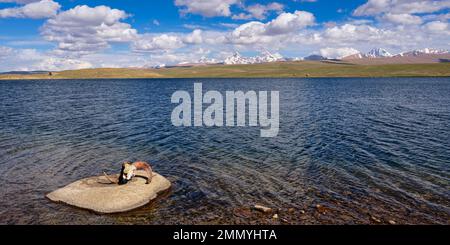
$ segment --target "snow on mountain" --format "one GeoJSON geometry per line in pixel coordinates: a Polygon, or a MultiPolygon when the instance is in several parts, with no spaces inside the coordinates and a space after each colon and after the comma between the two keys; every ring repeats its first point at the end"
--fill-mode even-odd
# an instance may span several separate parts
{"type": "Polygon", "coordinates": [[[197,63],[204,64],[216,64],[220,62],[218,61],[217,60],[213,58],[209,58],[204,56],[202,56],[198,61],[197,63]]]}
{"type": "Polygon", "coordinates": [[[255,62],[258,63],[265,63],[281,61],[283,60],[283,56],[280,54],[279,53],[275,53],[273,54],[266,50],[267,51],[262,52],[260,56],[256,56],[255,58],[255,62]]]}
{"type": "MultiPolygon", "coordinates": [[[[272,53],[264,49],[258,56],[248,57],[242,56],[239,52],[235,52],[229,57],[225,58],[223,62],[203,56],[196,62],[182,62],[176,66],[196,66],[214,64],[224,64],[228,65],[239,64],[251,64],[266,63],[284,61],[314,60],[316,61],[327,60],[327,57],[320,55],[312,55],[302,58],[284,58],[280,53],[272,53]]],[[[413,57],[417,60],[419,58],[427,58],[425,56],[432,56],[437,59],[435,56],[450,55],[449,50],[436,49],[428,48],[415,50],[394,55],[390,54],[386,49],[380,48],[375,48],[367,53],[357,53],[341,58],[343,60],[351,60],[361,62],[388,62],[382,60],[392,60],[392,62],[410,62],[408,63],[414,62],[411,60],[405,61],[404,58],[413,57]]],[[[163,63],[162,65],[156,66],[154,68],[166,67],[163,63]]]]}
{"type": "Polygon", "coordinates": [[[391,54],[386,50],[382,48],[375,48],[377,49],[373,49],[364,55],[365,57],[372,58],[390,57],[394,56],[391,54]]]}
{"type": "Polygon", "coordinates": [[[228,65],[233,64],[247,64],[264,63],[275,62],[284,60],[283,56],[281,54],[277,53],[272,54],[268,51],[263,51],[260,55],[253,57],[245,57],[241,56],[237,51],[233,55],[226,58],[223,63],[228,65]]]}
{"type": "Polygon", "coordinates": [[[420,49],[407,52],[403,52],[396,55],[397,56],[402,56],[400,57],[407,56],[417,56],[431,54],[437,55],[444,54],[449,54],[450,52],[447,50],[442,49],[424,48],[425,49],[420,49]]]}
{"type": "Polygon", "coordinates": [[[158,64],[160,65],[156,65],[151,68],[154,68],[159,69],[167,67],[166,66],[166,64],[158,64]]]}
{"type": "Polygon", "coordinates": [[[375,49],[367,54],[359,54],[348,56],[341,59],[352,63],[369,65],[374,64],[416,64],[435,63],[448,62],[450,59],[450,53],[448,50],[425,48],[426,49],[421,49],[409,51],[394,55],[389,54],[387,51],[380,49],[375,49]]]}
{"type": "Polygon", "coordinates": [[[341,58],[344,60],[358,59],[369,58],[380,58],[393,57],[393,55],[386,50],[382,48],[375,48],[373,49],[367,53],[358,53],[348,56],[341,58]]]}
{"type": "Polygon", "coordinates": [[[239,52],[235,52],[232,56],[227,57],[224,61],[224,64],[230,65],[233,64],[250,64],[254,63],[251,58],[241,56],[239,52]]]}

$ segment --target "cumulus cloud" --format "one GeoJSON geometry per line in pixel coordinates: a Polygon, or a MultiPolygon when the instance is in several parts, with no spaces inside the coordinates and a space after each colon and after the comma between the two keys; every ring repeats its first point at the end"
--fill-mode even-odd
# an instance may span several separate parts
{"type": "Polygon", "coordinates": [[[158,53],[151,53],[151,55],[147,60],[145,64],[147,66],[151,66],[163,64],[169,64],[190,63],[194,63],[199,61],[202,57],[206,57],[210,53],[210,49],[199,48],[195,48],[197,49],[191,49],[190,52],[176,53],[172,52],[158,53]]]}
{"type": "Polygon", "coordinates": [[[0,46],[0,60],[6,60],[8,56],[9,57],[12,54],[13,50],[12,48],[8,47],[0,46]]]}
{"type": "Polygon", "coordinates": [[[216,32],[212,31],[208,32],[198,29],[194,29],[191,33],[179,33],[157,34],[147,34],[141,35],[132,43],[132,47],[133,51],[140,52],[164,53],[188,46],[189,45],[202,45],[202,46],[219,44],[224,42],[223,32],[216,32]]]}
{"type": "Polygon", "coordinates": [[[363,25],[344,24],[344,25],[332,27],[333,28],[327,28],[322,34],[323,38],[331,42],[339,43],[364,42],[382,40],[388,40],[386,38],[396,34],[388,30],[381,29],[368,25],[363,24],[363,25]]]}
{"type": "Polygon", "coordinates": [[[432,13],[450,8],[450,0],[369,0],[369,1],[355,9],[352,15],[359,16],[376,16],[381,21],[403,25],[419,25],[424,22],[423,17],[417,15],[432,13]]]}
{"type": "Polygon", "coordinates": [[[239,0],[175,0],[175,5],[180,7],[180,13],[184,14],[188,14],[188,13],[201,15],[205,17],[226,16],[230,16],[231,14],[230,6],[236,4],[240,2],[239,0]]]}
{"type": "Polygon", "coordinates": [[[257,19],[261,20],[266,19],[267,15],[271,12],[275,12],[279,13],[284,10],[284,5],[277,2],[273,2],[266,5],[258,4],[251,5],[247,7],[244,8],[247,13],[242,13],[235,15],[232,16],[232,19],[257,19]]]}
{"type": "Polygon", "coordinates": [[[331,52],[328,47],[336,49],[343,46],[361,50],[369,50],[377,47],[388,48],[394,52],[409,51],[413,49],[417,49],[429,47],[446,49],[448,46],[448,39],[450,34],[448,22],[435,21],[422,25],[412,25],[407,28],[400,26],[375,26],[367,24],[343,24],[321,30],[308,30],[304,33],[297,34],[286,41],[286,47],[288,42],[304,47],[312,47],[324,49],[325,52],[331,52]]]}
{"type": "Polygon", "coordinates": [[[229,38],[232,43],[241,44],[266,43],[273,40],[273,36],[281,35],[284,34],[293,33],[299,30],[308,26],[314,25],[315,21],[315,18],[313,14],[305,11],[296,11],[293,13],[281,13],[278,17],[271,21],[266,23],[255,21],[249,22],[241,25],[232,31],[229,38]]]}
{"type": "Polygon", "coordinates": [[[381,19],[387,21],[391,23],[397,24],[410,25],[419,25],[423,22],[421,17],[416,16],[409,14],[396,14],[388,13],[384,15],[383,16],[381,19]]]}
{"type": "Polygon", "coordinates": [[[143,52],[162,52],[166,51],[180,48],[184,45],[180,37],[173,35],[163,34],[156,36],[145,36],[145,35],[141,37],[137,40],[133,42],[132,47],[134,51],[143,52]]]}
{"type": "Polygon", "coordinates": [[[94,66],[89,62],[76,59],[54,57],[51,53],[42,52],[35,49],[15,49],[8,47],[4,47],[0,46],[0,60],[8,60],[8,62],[4,62],[0,68],[1,70],[6,71],[17,70],[21,71],[44,70],[49,70],[53,71],[64,70],[79,69],[90,68],[94,66]]]}
{"type": "MultiPolygon", "coordinates": [[[[38,19],[49,18],[55,16],[61,7],[60,4],[51,0],[43,0],[36,2],[32,2],[20,7],[0,9],[0,18],[25,18],[38,19]]],[[[30,1],[22,1],[19,3],[26,3],[30,1]]]]}
{"type": "Polygon", "coordinates": [[[199,44],[203,42],[202,31],[203,30],[197,29],[192,32],[192,33],[188,35],[184,38],[184,42],[188,44],[199,44]]]}
{"type": "Polygon", "coordinates": [[[12,48],[3,46],[0,46],[0,55],[4,55],[10,53],[12,50],[12,48]]]}
{"type": "Polygon", "coordinates": [[[431,14],[423,16],[423,19],[426,20],[435,20],[446,21],[450,19],[450,13],[446,13],[444,14],[431,14]]]}
{"type": "Polygon", "coordinates": [[[34,69],[37,70],[48,70],[52,71],[69,70],[85,69],[89,68],[93,68],[93,65],[89,62],[75,59],[61,58],[51,57],[49,57],[44,59],[40,62],[34,65],[34,69]]]}
{"type": "Polygon", "coordinates": [[[100,50],[109,47],[109,43],[114,42],[128,42],[134,40],[137,36],[137,31],[128,24],[120,21],[128,17],[124,11],[116,9],[112,9],[106,6],[98,6],[93,8],[83,5],[62,12],[47,21],[41,29],[42,36],[48,41],[57,42],[57,48],[61,51],[72,52],[82,54],[100,50]]]}
{"type": "Polygon", "coordinates": [[[246,44],[263,43],[271,40],[271,38],[267,36],[264,35],[264,34],[266,30],[266,24],[260,22],[254,21],[252,21],[239,26],[232,31],[230,36],[229,38],[232,43],[241,44],[246,44]]]}
{"type": "Polygon", "coordinates": [[[368,2],[360,6],[354,10],[353,14],[357,16],[373,16],[384,13],[389,12],[395,14],[417,14],[430,13],[450,8],[450,0],[369,0],[368,2]]]}
{"type": "Polygon", "coordinates": [[[25,4],[33,2],[38,2],[41,0],[0,0],[0,4],[1,2],[8,3],[12,3],[25,4]]]}
{"type": "Polygon", "coordinates": [[[315,18],[313,14],[309,12],[303,11],[296,11],[293,13],[281,13],[278,17],[271,21],[267,25],[267,34],[282,34],[290,32],[309,26],[313,25],[315,22],[315,18]]]}
{"type": "Polygon", "coordinates": [[[434,21],[427,23],[425,26],[429,31],[434,32],[440,33],[442,34],[447,31],[448,31],[449,24],[444,22],[438,21],[434,21]]]}
{"type": "Polygon", "coordinates": [[[232,16],[232,19],[235,20],[248,20],[253,18],[254,17],[250,14],[246,13],[238,13],[240,14],[236,14],[232,16]]]}
{"type": "Polygon", "coordinates": [[[359,51],[353,48],[346,47],[338,48],[331,48],[327,47],[327,48],[320,49],[320,52],[321,56],[334,59],[338,59],[351,55],[360,53],[359,51]]]}

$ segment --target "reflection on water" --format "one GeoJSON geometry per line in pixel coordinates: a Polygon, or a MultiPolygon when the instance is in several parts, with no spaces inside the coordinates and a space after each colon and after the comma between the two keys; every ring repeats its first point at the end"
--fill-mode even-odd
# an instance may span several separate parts
{"type": "Polygon", "coordinates": [[[24,224],[149,223],[153,224],[248,223],[372,223],[379,219],[383,223],[393,220],[397,223],[450,223],[450,78],[383,78],[379,79],[194,79],[138,80],[0,81],[0,223],[24,224]],[[193,90],[193,83],[201,81],[205,90],[280,90],[280,132],[277,138],[260,138],[258,127],[210,128],[203,127],[177,128],[171,125],[170,116],[174,105],[170,103],[170,97],[175,90],[193,90]],[[44,198],[44,194],[78,179],[98,174],[105,170],[111,173],[119,170],[121,161],[138,159],[151,162],[155,170],[169,178],[174,184],[172,191],[155,203],[129,213],[114,215],[97,215],[87,211],[52,203],[44,198]],[[248,209],[256,202],[279,210],[281,220],[276,221],[248,209]],[[316,211],[317,203],[327,208],[326,215],[316,211]]]}

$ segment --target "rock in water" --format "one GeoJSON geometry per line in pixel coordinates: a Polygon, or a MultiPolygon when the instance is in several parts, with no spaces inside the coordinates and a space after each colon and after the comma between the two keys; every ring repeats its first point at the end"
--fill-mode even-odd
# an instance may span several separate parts
{"type": "MultiPolygon", "coordinates": [[[[136,176],[131,181],[124,185],[113,184],[104,176],[100,176],[92,177],[80,180],[47,194],[46,197],[55,202],[60,202],[81,208],[91,210],[98,213],[115,213],[128,211],[142,206],[148,203],[152,200],[156,198],[158,194],[170,188],[171,184],[167,179],[157,173],[153,173],[151,184],[145,184],[146,180],[138,176],[146,176],[143,172],[138,171],[136,176]]],[[[118,180],[118,175],[113,175],[108,178],[118,180]]]]}

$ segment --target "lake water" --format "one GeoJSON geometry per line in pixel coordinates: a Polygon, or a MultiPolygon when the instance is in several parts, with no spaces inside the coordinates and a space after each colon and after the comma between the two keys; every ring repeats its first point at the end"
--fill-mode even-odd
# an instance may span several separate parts
{"type": "Polygon", "coordinates": [[[303,224],[363,224],[394,221],[401,224],[450,223],[450,78],[418,78],[342,79],[331,78],[327,79],[174,79],[106,80],[16,81],[0,81],[0,224],[220,224],[276,224],[280,223],[303,224]],[[280,132],[276,138],[260,138],[258,127],[206,127],[178,128],[171,125],[170,116],[175,105],[170,103],[170,96],[177,90],[193,91],[193,82],[203,82],[203,90],[276,90],[280,91],[280,132]],[[155,170],[171,180],[174,187],[156,202],[134,211],[122,214],[102,215],[51,202],[44,197],[46,193],[81,178],[101,174],[103,170],[111,173],[118,172],[123,160],[144,160],[150,162],[155,170]],[[276,220],[250,209],[256,203],[278,209],[280,219],[276,220]],[[319,203],[327,213],[319,213],[316,207],[319,203]]]}

